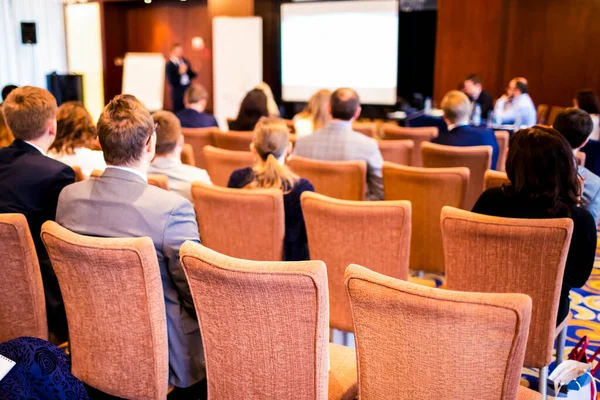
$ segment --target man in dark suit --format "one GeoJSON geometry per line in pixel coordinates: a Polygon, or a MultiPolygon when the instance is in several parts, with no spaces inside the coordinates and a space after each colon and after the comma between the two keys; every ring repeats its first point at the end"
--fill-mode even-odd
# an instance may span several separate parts
{"type": "Polygon", "coordinates": [[[208,92],[202,85],[193,84],[186,89],[184,96],[184,101],[185,109],[179,111],[175,114],[180,121],[182,128],[196,128],[217,127],[218,125],[214,116],[205,112],[208,99],[208,92]]]}
{"type": "Polygon", "coordinates": [[[28,222],[39,259],[45,294],[49,329],[62,341],[67,339],[66,319],[57,280],[40,237],[41,225],[46,221],[55,219],[58,197],[64,187],[74,182],[75,178],[74,172],[69,166],[49,158],[45,154],[54,141],[56,133],[56,120],[57,104],[55,98],[46,90],[40,88],[25,86],[12,91],[3,104],[3,108],[7,124],[16,138],[10,146],[0,149],[0,213],[19,213],[24,214],[28,222]]]}
{"type": "Polygon", "coordinates": [[[492,111],[494,107],[494,103],[492,98],[490,94],[482,88],[482,80],[477,74],[471,74],[467,76],[464,82],[464,91],[467,95],[473,104],[479,104],[481,108],[482,114],[482,119],[487,119],[490,111],[492,111]]]}
{"type": "Polygon", "coordinates": [[[464,93],[455,90],[447,93],[442,100],[441,106],[444,112],[444,119],[448,126],[448,132],[443,132],[431,141],[434,143],[451,146],[476,146],[487,145],[491,146],[493,150],[491,168],[496,169],[499,152],[499,148],[497,142],[494,132],[490,129],[479,127],[473,127],[468,125],[472,107],[468,97],[464,93]]]}
{"type": "Polygon", "coordinates": [[[183,57],[183,48],[181,44],[177,43],[173,45],[171,52],[170,59],[166,66],[166,73],[167,79],[171,87],[171,95],[173,112],[176,113],[184,108],[183,98],[186,90],[190,85],[192,80],[198,75],[193,70],[189,61],[183,57]]]}

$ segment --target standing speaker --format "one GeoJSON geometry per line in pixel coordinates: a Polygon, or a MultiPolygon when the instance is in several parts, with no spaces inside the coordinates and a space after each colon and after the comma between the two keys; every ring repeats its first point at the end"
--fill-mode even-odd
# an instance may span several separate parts
{"type": "Polygon", "coordinates": [[[36,26],[35,22],[21,22],[21,27],[22,43],[25,44],[37,44],[36,27],[36,26]]]}

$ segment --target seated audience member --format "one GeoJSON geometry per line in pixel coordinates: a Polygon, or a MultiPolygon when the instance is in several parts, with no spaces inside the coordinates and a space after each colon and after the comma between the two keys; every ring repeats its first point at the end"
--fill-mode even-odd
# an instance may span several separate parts
{"type": "Polygon", "coordinates": [[[229,129],[235,131],[253,131],[256,124],[261,117],[267,117],[269,114],[267,103],[267,98],[263,91],[259,89],[254,89],[247,93],[241,103],[238,115],[236,120],[229,123],[229,129]]]}
{"type": "Polygon", "coordinates": [[[435,138],[431,141],[434,143],[451,146],[474,146],[487,145],[491,146],[493,150],[491,168],[496,169],[499,152],[499,148],[497,142],[494,132],[490,129],[479,127],[473,127],[468,125],[471,112],[472,106],[467,96],[463,93],[459,91],[449,91],[442,100],[441,106],[444,113],[444,119],[448,127],[448,132],[442,132],[435,138]]]}
{"type": "Polygon", "coordinates": [[[271,88],[266,82],[262,82],[256,86],[255,89],[261,90],[265,95],[267,99],[268,117],[280,117],[280,111],[275,99],[271,88]]]}
{"type": "Polygon", "coordinates": [[[5,147],[9,145],[13,142],[14,138],[11,132],[6,123],[3,111],[2,110],[2,106],[0,103],[0,148],[5,147]]]}
{"type": "Polygon", "coordinates": [[[487,120],[489,112],[493,110],[493,100],[490,94],[482,88],[482,80],[478,75],[474,74],[469,74],[464,81],[463,90],[467,95],[472,103],[480,105],[482,113],[482,118],[487,120]]]}
{"type": "Polygon", "coordinates": [[[588,211],[580,207],[579,195],[581,190],[571,148],[566,139],[554,129],[537,125],[531,128],[518,131],[511,137],[506,167],[507,174],[510,182],[502,187],[489,189],[482,194],[473,208],[473,212],[499,217],[543,219],[550,218],[572,218],[574,225],[573,232],[566,262],[557,320],[558,325],[569,315],[569,292],[571,288],[578,288],[584,285],[592,272],[596,249],[597,234],[594,219],[588,211]]]}
{"type": "Polygon", "coordinates": [[[212,184],[208,174],[205,170],[189,165],[182,164],[181,159],[181,154],[184,143],[184,138],[181,131],[181,126],[176,116],[172,113],[168,111],[158,111],[152,116],[156,126],[156,133],[157,137],[156,148],[156,156],[148,169],[148,173],[157,174],[162,174],[168,176],[169,190],[191,201],[192,201],[191,190],[191,182],[198,181],[208,184],[212,184]]]}
{"type": "Polygon", "coordinates": [[[78,165],[86,177],[90,176],[93,170],[98,170],[103,171],[106,167],[102,151],[89,149],[96,146],[97,136],[96,128],[91,116],[82,104],[74,101],[70,101],[61,105],[58,110],[57,117],[57,128],[56,139],[50,148],[47,156],[73,167],[78,165]]]}
{"type": "MultiPolygon", "coordinates": [[[[588,113],[582,110],[574,108],[570,108],[558,114],[553,123],[553,128],[560,132],[568,141],[573,151],[574,155],[586,144],[593,127],[592,119],[588,113]]],[[[594,218],[596,225],[598,224],[598,217],[600,210],[600,178],[582,165],[577,168],[578,175],[583,179],[583,189],[581,197],[583,207],[590,212],[594,218]]]]}
{"type": "Polygon", "coordinates": [[[58,283],[40,236],[41,225],[48,220],[55,220],[58,198],[64,187],[74,182],[75,174],[71,167],[46,157],[46,153],[55,139],[57,104],[51,93],[41,88],[25,86],[11,92],[2,106],[7,124],[15,138],[10,146],[0,149],[0,213],[19,213],[24,214],[28,222],[39,259],[45,295],[49,330],[61,341],[67,340],[66,318],[58,283]]]}
{"type": "Polygon", "coordinates": [[[514,124],[529,127],[535,125],[537,117],[537,112],[533,102],[528,93],[528,88],[527,81],[523,78],[515,78],[508,83],[507,93],[497,100],[494,110],[494,117],[502,124],[514,124]]]}
{"type": "Polygon", "coordinates": [[[358,94],[354,90],[347,88],[342,88],[336,90],[331,96],[329,110],[331,119],[324,128],[315,132],[309,136],[301,137],[297,139],[293,154],[300,157],[324,161],[337,161],[364,160],[367,164],[367,180],[368,188],[367,199],[372,200],[383,200],[382,168],[383,159],[378,147],[377,141],[353,130],[352,123],[360,116],[361,110],[358,94]]]}
{"type": "Polygon", "coordinates": [[[186,89],[183,101],[186,108],[176,113],[176,117],[180,120],[182,128],[198,128],[217,127],[218,125],[214,116],[205,112],[208,99],[208,93],[204,87],[196,84],[193,84],[186,89]]]}
{"type": "Polygon", "coordinates": [[[296,136],[305,136],[323,128],[329,121],[330,117],[328,109],[331,96],[331,91],[323,89],[325,90],[320,90],[311,96],[305,109],[293,118],[296,136]]]}
{"type": "Polygon", "coordinates": [[[596,93],[591,89],[585,89],[577,92],[574,101],[574,107],[581,109],[589,114],[593,122],[593,129],[591,134],[589,138],[596,141],[600,140],[600,101],[596,93]]]}
{"type": "MultiPolygon", "coordinates": [[[[169,382],[177,388],[189,388],[192,392],[204,384],[205,375],[203,349],[192,297],[184,272],[180,264],[179,248],[187,240],[199,243],[198,227],[192,204],[180,196],[147,184],[145,169],[155,155],[156,138],[152,116],[134,96],[119,94],[104,109],[98,121],[97,128],[107,167],[102,176],[71,185],[60,194],[57,212],[57,223],[78,234],[101,237],[149,237],[153,240],[159,262],[164,293],[169,353],[169,382]]],[[[201,392],[195,392],[196,399],[201,392]]]]}
{"type": "Polygon", "coordinates": [[[289,140],[289,131],[284,121],[262,118],[256,126],[251,146],[251,150],[257,160],[255,166],[251,168],[240,169],[233,172],[228,183],[228,187],[253,189],[258,188],[270,188],[281,189],[284,194],[285,226],[284,251],[284,261],[300,261],[309,259],[306,229],[302,212],[300,198],[303,191],[314,191],[312,184],[305,179],[298,177],[286,167],[285,161],[292,149],[292,144],[289,140]]]}
{"type": "Polygon", "coordinates": [[[14,90],[18,88],[17,86],[13,85],[6,85],[2,90],[2,101],[4,102],[7,98],[10,93],[14,90]]]}

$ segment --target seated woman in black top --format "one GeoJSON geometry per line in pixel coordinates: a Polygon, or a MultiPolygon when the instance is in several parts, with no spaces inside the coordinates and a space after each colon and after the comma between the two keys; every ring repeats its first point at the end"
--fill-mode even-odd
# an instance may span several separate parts
{"type": "Polygon", "coordinates": [[[285,226],[284,251],[283,260],[288,261],[300,261],[309,259],[306,231],[301,207],[300,196],[305,191],[314,191],[313,185],[308,181],[293,174],[285,164],[285,160],[292,150],[292,145],[288,138],[289,132],[285,122],[266,118],[262,118],[256,126],[251,149],[257,161],[253,168],[240,169],[233,172],[229,180],[228,187],[233,188],[274,188],[281,189],[284,194],[285,226]]]}
{"type": "Polygon", "coordinates": [[[531,128],[520,130],[511,137],[506,165],[506,169],[510,184],[506,184],[502,187],[489,189],[480,196],[472,211],[477,213],[500,217],[523,218],[572,218],[574,226],[566,263],[556,325],[561,323],[569,314],[569,292],[571,288],[578,288],[584,285],[592,272],[596,248],[597,232],[593,217],[588,211],[580,207],[580,196],[582,189],[578,176],[572,151],[569,144],[559,132],[553,129],[537,125],[531,128]]]}
{"type": "Polygon", "coordinates": [[[267,98],[264,92],[259,89],[254,89],[248,92],[242,101],[238,114],[237,119],[229,122],[229,129],[236,131],[253,131],[257,122],[258,122],[261,117],[266,117],[269,115],[267,98]]]}

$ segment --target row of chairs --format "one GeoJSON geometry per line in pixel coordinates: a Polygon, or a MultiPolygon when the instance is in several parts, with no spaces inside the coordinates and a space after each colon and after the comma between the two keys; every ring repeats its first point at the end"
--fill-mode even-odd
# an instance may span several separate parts
{"type": "Polygon", "coordinates": [[[558,114],[566,109],[566,107],[556,106],[551,107],[545,104],[540,104],[537,109],[537,123],[544,125],[552,126],[555,119],[558,114]]]}

